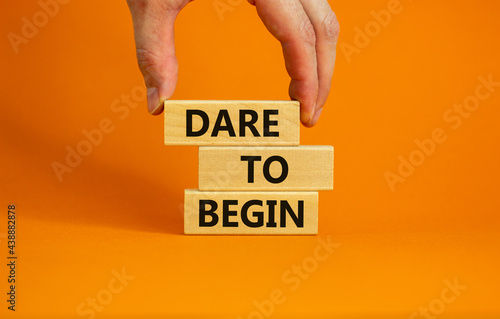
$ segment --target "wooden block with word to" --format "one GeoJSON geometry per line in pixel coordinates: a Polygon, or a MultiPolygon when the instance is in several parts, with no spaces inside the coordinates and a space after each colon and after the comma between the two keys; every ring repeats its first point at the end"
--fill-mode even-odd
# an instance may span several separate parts
{"type": "Polygon", "coordinates": [[[294,101],[183,101],[168,100],[164,102],[165,112],[165,145],[299,145],[300,139],[300,117],[299,102],[294,101]]]}
{"type": "Polygon", "coordinates": [[[186,189],[184,204],[184,234],[227,235],[231,234],[250,235],[310,235],[317,234],[318,226],[318,192],[206,192],[186,189]]]}
{"type": "Polygon", "coordinates": [[[222,190],[226,191],[247,190],[263,190],[278,191],[287,190],[300,191],[333,190],[333,180],[334,150],[332,146],[299,146],[259,147],[199,147],[199,190],[210,191],[222,190]]]}

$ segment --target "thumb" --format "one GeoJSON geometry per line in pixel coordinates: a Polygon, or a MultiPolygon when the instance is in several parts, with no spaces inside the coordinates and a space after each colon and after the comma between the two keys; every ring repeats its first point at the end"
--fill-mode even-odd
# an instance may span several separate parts
{"type": "Polygon", "coordinates": [[[151,114],[158,115],[163,111],[163,101],[170,98],[172,96],[176,86],[178,74],[178,63],[175,54],[174,31],[174,23],[179,11],[190,1],[140,0],[128,0],[127,2],[132,15],[137,57],[139,68],[144,77],[145,82],[147,89],[147,102],[148,110],[151,114]]]}

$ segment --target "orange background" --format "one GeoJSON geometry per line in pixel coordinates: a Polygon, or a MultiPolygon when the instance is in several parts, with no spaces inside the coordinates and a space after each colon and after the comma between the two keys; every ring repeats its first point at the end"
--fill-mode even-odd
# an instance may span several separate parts
{"type": "MultiPolygon", "coordinates": [[[[17,204],[18,303],[16,317],[79,318],[75,308],[107,287],[114,269],[136,276],[96,317],[192,317],[247,318],[255,310],[254,301],[266,300],[275,288],[285,291],[286,302],[275,307],[274,317],[406,318],[439,299],[447,279],[468,286],[438,317],[443,318],[499,317],[499,189],[500,89],[492,93],[455,131],[442,117],[447,110],[475,93],[479,76],[500,81],[499,3],[495,1],[402,1],[403,10],[349,61],[339,48],[331,95],[317,127],[301,130],[301,144],[335,146],[335,192],[320,192],[319,238],[328,238],[341,245],[293,292],[280,276],[312,255],[317,244],[316,236],[267,237],[183,236],[182,200],[184,188],[197,188],[197,147],[168,147],[163,145],[163,117],[150,117],[143,99],[134,109],[119,100],[144,84],[136,64],[131,19],[124,1],[70,1],[15,53],[7,37],[10,31],[20,35],[24,16],[29,20],[41,9],[36,1],[1,1],[0,6],[1,108],[0,112],[1,180],[1,265],[5,265],[7,204],[17,204]],[[384,177],[385,171],[397,172],[400,155],[407,159],[416,146],[413,140],[429,138],[434,128],[442,128],[448,137],[393,193],[384,177]],[[85,139],[82,130],[93,130],[107,117],[115,127],[71,173],[65,173],[60,183],[51,166],[54,161],[64,163],[68,146],[74,149],[85,139]]],[[[178,87],[172,99],[287,99],[288,80],[278,42],[267,32],[250,5],[242,1],[220,19],[211,0],[189,3],[176,23],[176,39],[180,70],[178,87]]],[[[354,44],[355,29],[375,20],[369,12],[384,9],[388,1],[357,1],[339,0],[330,2],[341,24],[340,43],[354,44]]],[[[7,266],[0,267],[1,315],[7,314],[7,266]]]]}

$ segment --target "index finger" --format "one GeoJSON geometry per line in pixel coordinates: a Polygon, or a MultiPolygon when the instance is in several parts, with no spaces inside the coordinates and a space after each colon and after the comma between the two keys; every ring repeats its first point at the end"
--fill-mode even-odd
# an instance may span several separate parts
{"type": "Polygon", "coordinates": [[[312,119],[318,94],[318,79],[316,53],[316,38],[314,28],[310,21],[299,0],[284,0],[280,1],[256,0],[252,2],[256,7],[259,16],[270,33],[281,43],[282,47],[287,71],[291,79],[289,90],[289,94],[291,98],[299,101],[301,105],[301,122],[307,125],[312,119]]]}

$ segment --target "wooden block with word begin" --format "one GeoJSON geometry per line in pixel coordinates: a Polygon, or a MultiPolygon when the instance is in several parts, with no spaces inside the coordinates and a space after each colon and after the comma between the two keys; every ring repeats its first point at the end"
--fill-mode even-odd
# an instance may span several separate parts
{"type": "Polygon", "coordinates": [[[184,234],[228,234],[255,235],[259,234],[266,235],[308,235],[317,234],[318,226],[318,192],[204,192],[186,189],[185,193],[184,210],[184,234]]]}
{"type": "Polygon", "coordinates": [[[299,112],[299,102],[295,101],[178,101],[170,100],[165,102],[165,145],[299,145],[300,116],[299,112]]]}
{"type": "Polygon", "coordinates": [[[210,147],[199,147],[199,189],[205,191],[226,190],[292,190],[296,191],[333,190],[333,182],[334,150],[332,146],[251,147],[210,147]]]}

